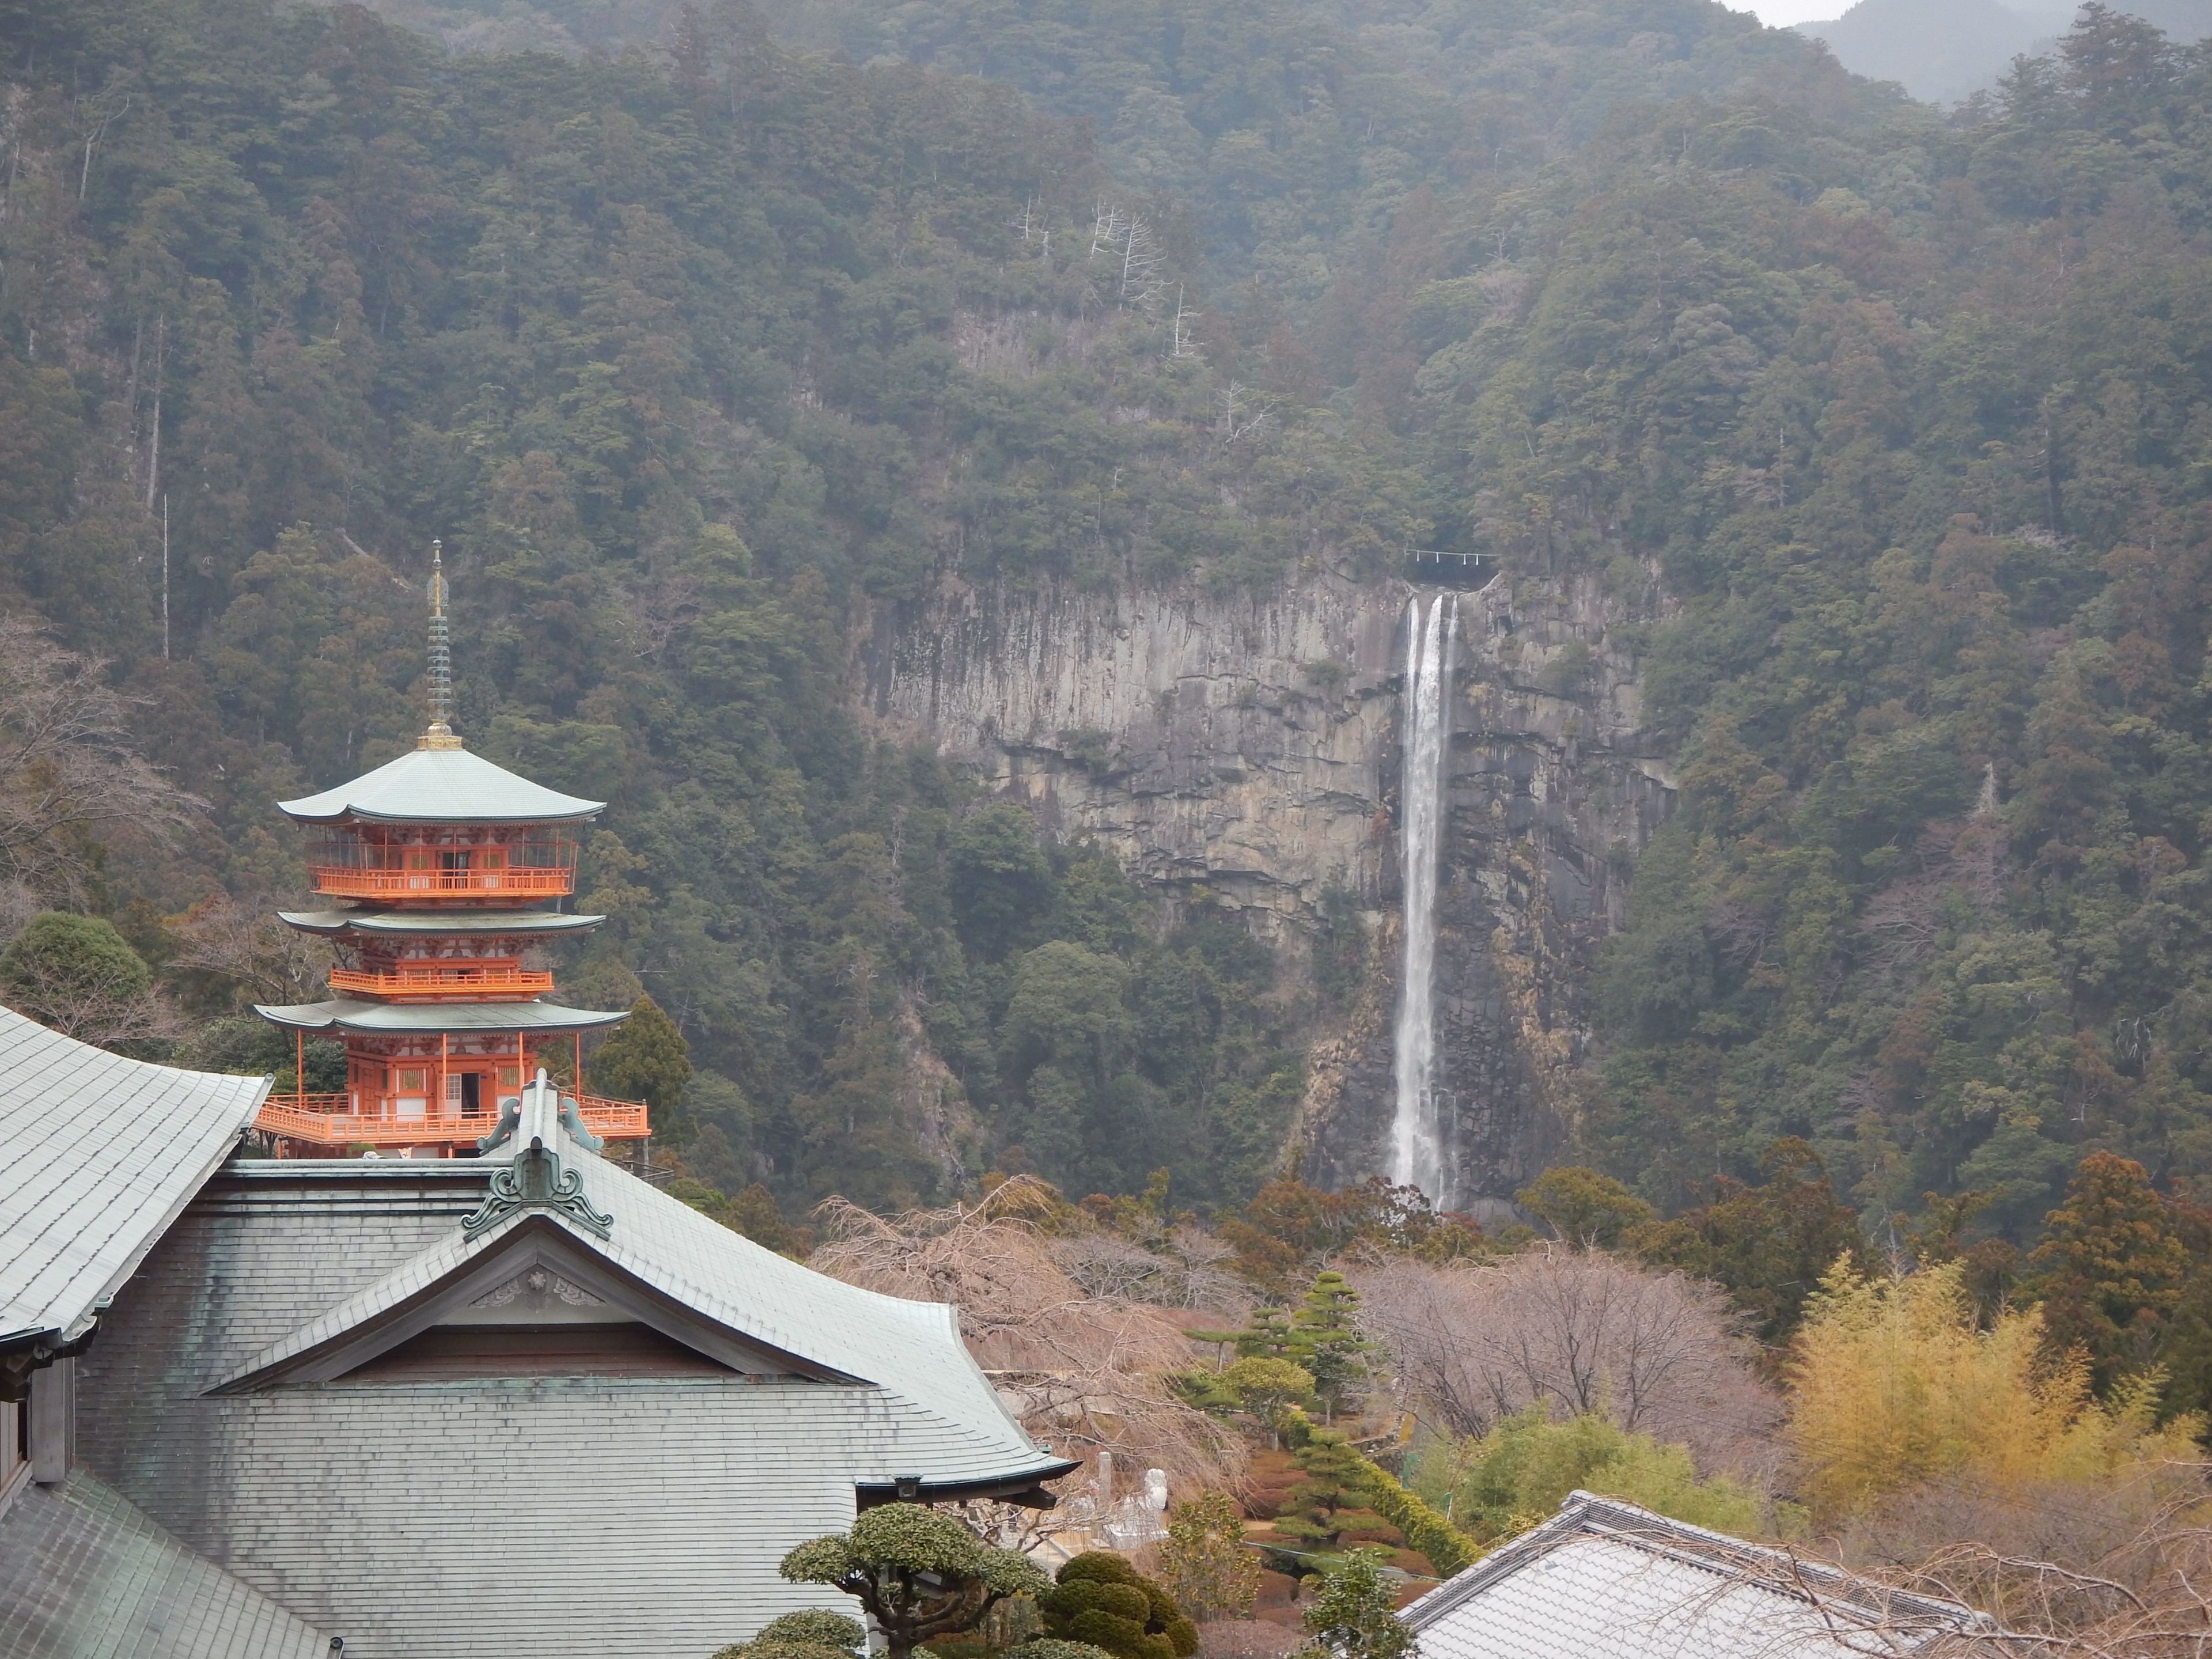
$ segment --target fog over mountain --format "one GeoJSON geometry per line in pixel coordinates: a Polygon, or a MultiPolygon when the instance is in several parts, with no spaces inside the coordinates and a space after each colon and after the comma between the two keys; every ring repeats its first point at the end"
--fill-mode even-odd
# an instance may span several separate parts
{"type": "MultiPolygon", "coordinates": [[[[1997,0],[1860,0],[1836,20],[1798,24],[1799,32],[1825,42],[1848,70],[1873,79],[1900,82],[1916,98],[1948,104],[1994,85],[2017,55],[2046,52],[2073,21],[2073,13],[2062,5],[2003,5],[1997,0]]],[[[2179,40],[2193,41],[2212,33],[2212,0],[2142,0],[2142,3],[2112,8],[2144,17],[2179,40]]]]}

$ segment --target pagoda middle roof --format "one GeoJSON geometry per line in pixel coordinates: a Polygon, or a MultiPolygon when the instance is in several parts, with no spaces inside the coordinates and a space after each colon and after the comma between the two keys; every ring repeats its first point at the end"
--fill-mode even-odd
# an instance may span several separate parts
{"type": "Polygon", "coordinates": [[[617,1024],[628,1018],[627,1012],[592,1011],[542,1002],[390,1004],[343,999],[307,1005],[256,1006],[255,1012],[275,1024],[308,1032],[338,1030],[367,1033],[405,1034],[472,1031],[585,1031],[617,1024]]]}
{"type": "Polygon", "coordinates": [[[278,805],[288,816],[301,823],[336,823],[349,820],[399,824],[537,824],[586,820],[603,811],[605,805],[550,790],[459,747],[415,749],[356,779],[321,793],[278,805]]]}
{"type": "Polygon", "coordinates": [[[418,937],[550,934],[581,932],[599,926],[605,919],[600,915],[553,912],[454,909],[445,911],[390,912],[364,911],[278,912],[279,920],[301,932],[329,935],[349,931],[364,933],[418,937]]]}

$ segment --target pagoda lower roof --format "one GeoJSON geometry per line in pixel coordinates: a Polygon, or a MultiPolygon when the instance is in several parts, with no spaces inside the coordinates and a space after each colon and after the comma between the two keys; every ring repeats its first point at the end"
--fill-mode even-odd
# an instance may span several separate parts
{"type": "Polygon", "coordinates": [[[255,1012],[275,1024],[298,1030],[403,1034],[473,1031],[585,1031],[617,1024],[628,1018],[627,1012],[585,1010],[543,1002],[388,1004],[351,1000],[336,1000],[315,1004],[287,1006],[256,1006],[255,1012]]]}
{"type": "Polygon", "coordinates": [[[598,926],[605,919],[602,916],[546,911],[452,910],[278,912],[279,919],[299,931],[319,934],[337,934],[347,932],[410,937],[490,935],[561,934],[584,931],[598,926]]]}

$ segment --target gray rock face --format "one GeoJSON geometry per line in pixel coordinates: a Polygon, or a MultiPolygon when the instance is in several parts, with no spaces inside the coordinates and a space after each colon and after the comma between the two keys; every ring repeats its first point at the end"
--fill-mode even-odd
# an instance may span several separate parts
{"type": "MultiPolygon", "coordinates": [[[[871,724],[884,734],[929,742],[1032,808],[1054,834],[1097,838],[1171,904],[1203,902],[1239,911],[1301,964],[1330,889],[1358,894],[1370,933],[1373,975],[1348,1018],[1313,1034],[1307,1100],[1285,1163],[1332,1187],[1364,1178],[1386,1166],[1393,1096],[1390,1029],[1399,937],[1399,694],[1407,587],[1317,574],[1270,596],[1213,595],[1195,588],[1099,593],[1045,586],[1018,592],[947,583],[925,602],[880,615],[856,665],[871,724]]],[[[1573,1138],[1595,951],[1620,915],[1622,874],[1665,814],[1672,782],[1644,732],[1634,661],[1607,641],[1606,605],[1593,584],[1555,587],[1503,577],[1461,597],[1437,957],[1438,1081],[1455,1148],[1447,1205],[1502,1217],[1510,1194],[1573,1138]]]]}

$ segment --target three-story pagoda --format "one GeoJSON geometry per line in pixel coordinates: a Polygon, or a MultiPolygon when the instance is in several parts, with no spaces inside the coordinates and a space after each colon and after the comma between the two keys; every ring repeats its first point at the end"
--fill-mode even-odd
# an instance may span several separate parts
{"type": "MultiPolygon", "coordinates": [[[[315,894],[341,902],[331,908],[278,915],[290,927],[332,939],[343,964],[330,975],[330,1001],[256,1007],[261,1017],[295,1033],[297,1057],[307,1035],[338,1037],[346,1050],[346,1089],[334,1093],[306,1093],[302,1065],[291,1093],[271,1093],[258,1122],[289,1155],[333,1156],[362,1146],[422,1158],[472,1154],[552,1046],[568,1049],[580,1080],[582,1034],[618,1024],[627,1014],[574,1008],[544,1000],[555,989],[551,972],[525,963],[532,948],[590,930],[604,919],[562,910],[575,881],[577,833],[605,805],[554,792],[469,752],[450,727],[442,568],[434,550],[432,583],[432,721],[413,750],[348,784],[279,806],[292,820],[318,833],[308,856],[315,894]]],[[[643,1105],[578,1095],[583,1123],[601,1139],[640,1139],[648,1130],[643,1105]]]]}

